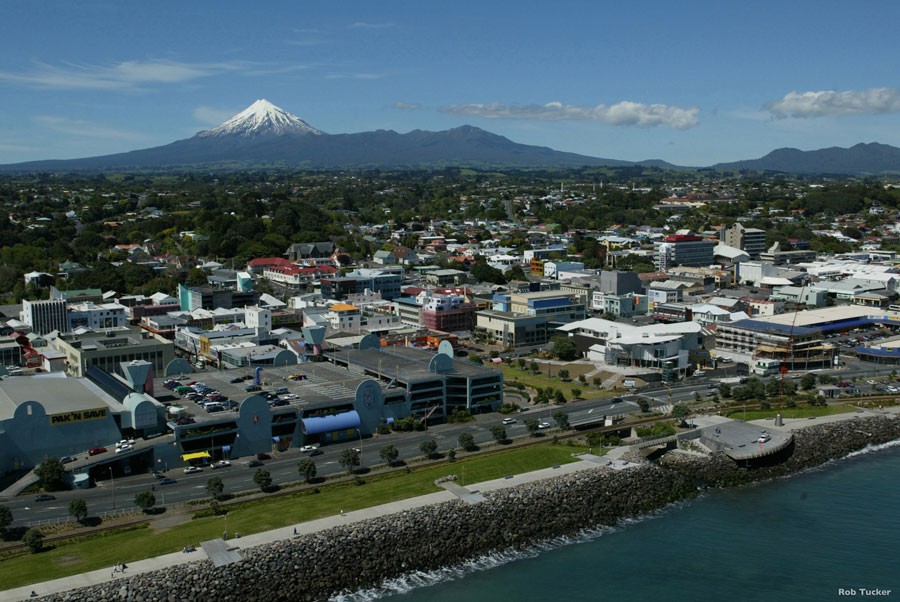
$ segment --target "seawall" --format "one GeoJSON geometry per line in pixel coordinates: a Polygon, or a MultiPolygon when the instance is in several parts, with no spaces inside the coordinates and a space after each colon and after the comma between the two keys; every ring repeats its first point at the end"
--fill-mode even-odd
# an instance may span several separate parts
{"type": "Polygon", "coordinates": [[[615,524],[621,519],[645,514],[695,494],[698,486],[721,486],[775,478],[811,468],[873,444],[900,439],[900,418],[874,417],[816,426],[795,433],[795,444],[782,464],[743,468],[724,456],[700,457],[669,453],[659,466],[647,464],[620,472],[601,467],[483,494],[487,501],[470,506],[458,500],[417,508],[401,513],[342,526],[242,551],[244,562],[215,569],[210,561],[196,562],[42,598],[48,600],[108,601],[257,600],[322,600],[339,591],[377,586],[382,580],[416,570],[430,570],[503,549],[525,547],[537,541],[575,533],[586,528],[615,524]]]}

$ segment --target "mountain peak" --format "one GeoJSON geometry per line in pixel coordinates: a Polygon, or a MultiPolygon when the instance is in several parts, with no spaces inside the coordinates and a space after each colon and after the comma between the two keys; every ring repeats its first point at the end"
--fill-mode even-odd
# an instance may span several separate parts
{"type": "Polygon", "coordinates": [[[298,117],[286,111],[264,99],[258,99],[248,107],[213,129],[202,131],[196,137],[210,137],[233,136],[248,138],[266,135],[304,134],[319,135],[323,133],[308,124],[298,117]]]}

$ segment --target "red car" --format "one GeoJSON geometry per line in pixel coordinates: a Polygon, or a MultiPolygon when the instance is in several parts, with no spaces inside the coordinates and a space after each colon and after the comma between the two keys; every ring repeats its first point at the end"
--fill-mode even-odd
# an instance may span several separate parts
{"type": "Polygon", "coordinates": [[[88,452],[89,456],[92,456],[107,452],[108,450],[104,447],[97,447],[90,449],[88,452]]]}

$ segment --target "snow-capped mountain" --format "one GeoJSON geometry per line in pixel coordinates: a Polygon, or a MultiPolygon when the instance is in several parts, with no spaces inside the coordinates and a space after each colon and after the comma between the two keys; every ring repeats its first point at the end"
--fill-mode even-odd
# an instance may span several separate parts
{"type": "Polygon", "coordinates": [[[200,132],[192,137],[161,146],[110,155],[77,159],[40,161],[0,166],[0,172],[77,170],[94,171],[116,170],[309,169],[410,168],[460,166],[497,166],[532,167],[606,165],[631,165],[631,162],[603,159],[555,151],[549,148],[519,144],[476,127],[464,126],[438,132],[415,130],[403,134],[389,130],[343,134],[327,134],[314,128],[299,118],[262,99],[215,128],[200,132]]]}
{"type": "Polygon", "coordinates": [[[266,135],[282,136],[287,134],[314,135],[323,135],[321,131],[314,128],[298,117],[286,111],[264,99],[258,99],[244,110],[212,129],[199,132],[195,137],[211,137],[234,136],[249,138],[266,135]]]}

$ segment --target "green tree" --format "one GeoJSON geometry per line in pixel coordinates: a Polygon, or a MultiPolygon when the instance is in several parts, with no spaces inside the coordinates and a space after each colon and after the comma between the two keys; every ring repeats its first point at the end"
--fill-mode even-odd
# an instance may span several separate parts
{"type": "Polygon", "coordinates": [[[524,422],[526,428],[531,436],[535,436],[539,430],[539,423],[537,419],[533,418],[527,418],[524,422]]]}
{"type": "Polygon", "coordinates": [[[567,400],[562,390],[561,389],[557,389],[554,396],[554,402],[558,404],[563,404],[567,402],[567,400]]]}
{"type": "Polygon", "coordinates": [[[565,381],[569,379],[570,375],[569,371],[566,369],[562,369],[558,371],[558,375],[561,380],[565,381]]]}
{"type": "Polygon", "coordinates": [[[558,411],[553,412],[552,417],[555,421],[559,429],[564,430],[569,430],[569,418],[567,413],[560,410],[556,410],[558,411]]]}
{"type": "Polygon", "coordinates": [[[552,340],[553,344],[551,353],[559,359],[563,361],[572,361],[578,358],[578,352],[573,342],[566,337],[554,337],[552,340]]]}
{"type": "Polygon", "coordinates": [[[254,483],[264,492],[268,490],[272,485],[273,481],[270,472],[262,467],[256,470],[253,476],[254,483]]]}
{"type": "Polygon", "coordinates": [[[59,491],[67,488],[64,479],[65,471],[65,467],[58,457],[47,457],[33,470],[39,480],[42,488],[46,491],[59,491]]]}
{"type": "Polygon", "coordinates": [[[726,399],[731,398],[732,394],[732,386],[728,383],[721,383],[718,387],[718,391],[722,398],[726,399]]]}
{"type": "Polygon", "coordinates": [[[298,474],[308,483],[317,476],[317,468],[315,462],[310,458],[303,458],[298,464],[298,474]]]}
{"type": "Polygon", "coordinates": [[[11,511],[9,507],[0,503],[0,533],[6,532],[5,530],[13,521],[13,516],[11,511]]]}
{"type": "Polygon", "coordinates": [[[356,467],[360,465],[360,457],[359,452],[351,448],[344,449],[339,457],[339,462],[343,468],[347,470],[349,474],[352,473],[356,467]]]}
{"type": "Polygon", "coordinates": [[[379,451],[379,455],[385,463],[386,463],[390,466],[393,466],[399,456],[399,450],[393,445],[391,444],[384,447],[379,451]]]}
{"type": "Polygon", "coordinates": [[[473,451],[478,448],[475,443],[474,437],[471,433],[465,432],[458,435],[458,443],[464,450],[469,452],[473,451]]]}
{"type": "Polygon", "coordinates": [[[455,462],[456,460],[456,452],[455,448],[450,448],[447,453],[448,460],[451,462],[455,462]]]}
{"type": "Polygon", "coordinates": [[[142,510],[142,511],[147,512],[155,505],[156,501],[155,494],[151,491],[147,490],[136,494],[134,498],[134,504],[142,510]]]}
{"type": "Polygon", "coordinates": [[[215,498],[217,501],[222,494],[224,490],[224,484],[221,478],[215,476],[207,479],[206,484],[206,490],[214,500],[215,498]]]}
{"type": "Polygon", "coordinates": [[[43,548],[43,543],[44,535],[40,530],[31,528],[26,531],[22,539],[32,554],[40,552],[43,548]]]}
{"type": "Polygon", "coordinates": [[[468,355],[468,360],[474,363],[479,364],[483,364],[483,360],[481,358],[478,354],[474,352],[470,352],[468,355]]]}
{"type": "Polygon", "coordinates": [[[520,357],[516,360],[517,365],[520,370],[524,370],[526,367],[527,362],[524,358],[520,357]]]}
{"type": "Polygon", "coordinates": [[[582,392],[583,391],[579,388],[572,388],[571,390],[573,398],[574,399],[579,399],[582,392]]]}
{"type": "Polygon", "coordinates": [[[421,442],[420,447],[420,451],[429,459],[433,458],[437,451],[438,445],[435,439],[428,439],[421,442]]]}
{"type": "Polygon", "coordinates": [[[810,390],[814,388],[817,382],[817,378],[815,374],[808,371],[802,378],[800,384],[802,389],[806,391],[810,390]]]}
{"type": "Polygon", "coordinates": [[[505,427],[501,425],[495,425],[491,427],[491,432],[492,436],[497,443],[504,443],[507,439],[507,433],[505,427]]]}
{"type": "Polygon", "coordinates": [[[537,362],[533,360],[530,361],[529,367],[531,372],[535,373],[539,372],[539,368],[537,362]]]}
{"type": "Polygon", "coordinates": [[[683,404],[674,404],[671,414],[673,418],[680,419],[684,419],[691,414],[690,409],[687,405],[683,404]]]}
{"type": "Polygon", "coordinates": [[[68,513],[80,523],[84,521],[88,514],[88,508],[85,500],[81,498],[75,498],[70,501],[68,508],[68,513]]]}

